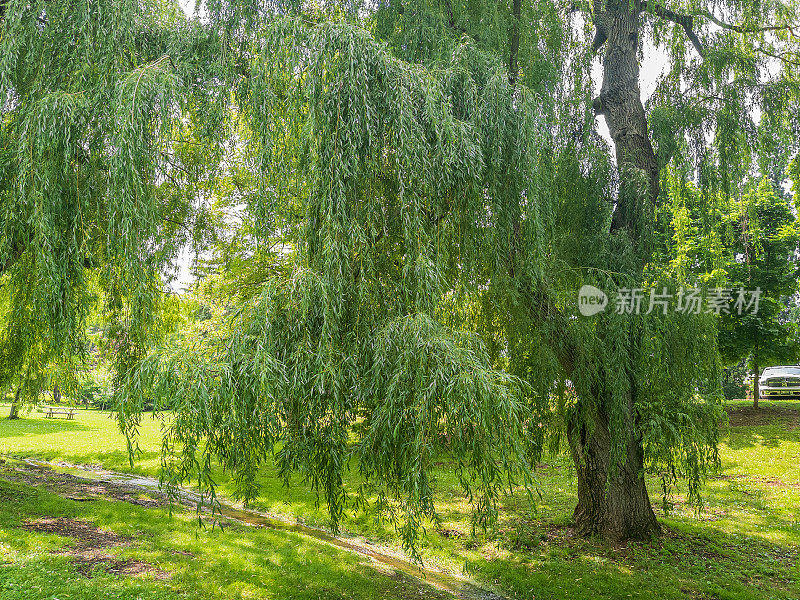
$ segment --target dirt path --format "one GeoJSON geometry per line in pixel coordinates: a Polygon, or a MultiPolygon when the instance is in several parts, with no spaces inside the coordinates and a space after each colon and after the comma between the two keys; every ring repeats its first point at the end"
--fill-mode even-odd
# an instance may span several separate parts
{"type": "MultiPolygon", "coordinates": [[[[223,503],[216,505],[213,510],[194,492],[181,488],[168,495],[160,489],[158,481],[152,478],[108,471],[98,467],[60,463],[53,464],[29,460],[8,459],[3,469],[2,478],[42,488],[73,501],[85,501],[108,499],[127,502],[148,508],[168,506],[173,499],[188,507],[201,510],[216,522],[232,521],[248,525],[283,530],[306,536],[333,546],[367,557],[378,571],[402,574],[434,587],[447,595],[468,600],[504,600],[502,596],[485,589],[462,577],[429,568],[422,568],[399,554],[360,538],[333,535],[324,530],[282,520],[275,516],[223,503]]],[[[77,535],[79,542],[74,559],[85,562],[86,569],[91,570],[95,562],[110,561],[107,556],[80,547],[81,535],[77,535]]],[[[136,573],[137,569],[146,569],[143,565],[125,564],[121,562],[110,567],[111,572],[136,573]]],[[[87,531],[81,524],[61,524],[73,531],[87,531]]],[[[29,527],[54,527],[51,523],[30,523],[29,527]]]]}

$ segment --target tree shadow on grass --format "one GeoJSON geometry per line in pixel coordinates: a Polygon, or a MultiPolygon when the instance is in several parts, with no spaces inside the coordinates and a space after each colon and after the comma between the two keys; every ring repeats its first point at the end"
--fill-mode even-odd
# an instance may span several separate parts
{"type": "Polygon", "coordinates": [[[742,406],[736,405],[725,406],[731,428],[769,425],[779,423],[793,429],[800,426],[800,401],[772,401],[761,403],[757,410],[751,405],[742,406]]]}
{"type": "Polygon", "coordinates": [[[209,557],[207,586],[202,583],[197,586],[210,596],[221,590],[247,590],[254,595],[259,588],[268,588],[277,598],[339,599],[362,598],[366,599],[379,598],[446,600],[453,597],[420,580],[398,573],[381,572],[363,557],[337,550],[287,532],[264,530],[249,531],[242,536],[226,528],[225,533],[209,533],[217,537],[218,548],[213,559],[209,557]]]}
{"type": "Polygon", "coordinates": [[[598,539],[577,538],[568,527],[543,541],[531,551],[515,553],[503,560],[479,559],[469,564],[470,571],[479,578],[497,583],[509,598],[560,598],[574,600],[604,598],[678,599],[715,598],[768,599],[797,597],[796,573],[797,549],[765,541],[730,534],[704,523],[689,524],[662,519],[663,537],[652,541],[611,544],[598,539]]]}
{"type": "MultiPolygon", "coordinates": [[[[136,597],[159,598],[188,597],[195,598],[272,597],[299,600],[337,599],[368,600],[383,598],[390,600],[445,600],[451,597],[416,579],[398,575],[386,575],[368,566],[363,558],[293,533],[233,524],[223,530],[216,528],[198,529],[194,519],[175,518],[184,511],[169,512],[163,509],[147,509],[114,502],[103,502],[79,505],[36,487],[0,481],[0,489],[15,493],[23,489],[37,495],[36,504],[31,496],[12,511],[0,503],[0,538],[21,554],[33,553],[14,565],[18,580],[30,582],[30,574],[21,571],[34,566],[50,575],[35,582],[44,597],[115,597],[124,578],[98,576],[90,579],[70,577],[79,568],[53,556],[64,553],[64,546],[77,543],[68,535],[58,532],[61,537],[19,529],[20,524],[31,515],[76,518],[79,524],[85,518],[102,531],[134,531],[135,542],[125,546],[121,559],[157,564],[173,576],[170,585],[175,593],[167,593],[158,581],[141,581],[136,597]],[[64,581],[72,584],[68,590],[63,586],[64,581]]],[[[4,576],[0,564],[0,586],[4,576]]]]}
{"type": "Polygon", "coordinates": [[[44,435],[68,431],[69,432],[87,431],[92,429],[77,419],[70,420],[66,419],[52,419],[26,418],[22,418],[13,420],[3,419],[0,420],[0,438],[10,438],[31,435],[44,435]]]}
{"type": "Polygon", "coordinates": [[[757,447],[778,448],[785,441],[800,441],[800,402],[779,402],[755,409],[751,406],[737,407],[728,407],[727,411],[729,419],[729,423],[725,430],[724,443],[734,450],[757,447]]]}
{"type": "Polygon", "coordinates": [[[788,440],[797,441],[797,435],[787,435],[785,431],[779,428],[771,427],[763,427],[755,429],[748,429],[740,431],[731,431],[728,436],[721,441],[733,450],[740,450],[750,448],[762,447],[774,449],[779,448],[783,442],[788,440]]]}

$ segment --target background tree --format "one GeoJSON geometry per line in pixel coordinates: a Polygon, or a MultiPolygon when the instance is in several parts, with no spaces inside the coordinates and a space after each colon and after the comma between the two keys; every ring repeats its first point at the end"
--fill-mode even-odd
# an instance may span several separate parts
{"type": "Polygon", "coordinates": [[[758,187],[749,191],[738,205],[732,216],[735,220],[735,236],[731,243],[732,264],[729,269],[731,282],[734,287],[760,290],[761,294],[758,312],[740,315],[736,311],[723,316],[720,328],[720,348],[725,359],[732,362],[748,357],[753,379],[753,405],[758,408],[759,392],[758,381],[762,367],[796,362],[800,348],[796,323],[787,318],[789,299],[798,293],[798,254],[800,239],[796,213],[782,194],[777,193],[767,180],[762,180],[758,187]]]}

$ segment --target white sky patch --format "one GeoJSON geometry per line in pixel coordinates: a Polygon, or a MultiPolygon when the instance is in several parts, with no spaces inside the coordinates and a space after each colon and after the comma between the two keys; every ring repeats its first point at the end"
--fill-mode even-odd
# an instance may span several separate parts
{"type": "Polygon", "coordinates": [[[169,283],[169,287],[172,292],[178,294],[182,294],[188,291],[191,286],[196,280],[192,272],[192,267],[195,257],[194,249],[189,246],[185,246],[181,250],[178,256],[176,265],[177,269],[176,278],[169,283]]]}
{"type": "Polygon", "coordinates": [[[187,16],[191,17],[194,13],[196,1],[194,0],[178,0],[181,7],[183,9],[187,16]]]}

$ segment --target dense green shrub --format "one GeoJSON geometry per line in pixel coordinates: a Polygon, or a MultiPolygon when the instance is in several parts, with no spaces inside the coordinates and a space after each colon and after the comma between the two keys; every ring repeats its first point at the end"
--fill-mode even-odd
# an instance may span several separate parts
{"type": "Polygon", "coordinates": [[[741,399],[745,398],[749,387],[746,379],[747,375],[746,361],[741,361],[738,363],[723,370],[723,391],[726,399],[729,400],[741,399]]]}

